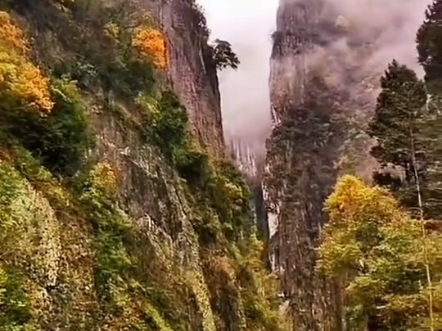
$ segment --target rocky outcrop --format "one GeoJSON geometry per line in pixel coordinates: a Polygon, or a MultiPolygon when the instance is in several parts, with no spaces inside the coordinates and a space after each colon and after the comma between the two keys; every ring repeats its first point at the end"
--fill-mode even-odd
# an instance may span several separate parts
{"type": "Polygon", "coordinates": [[[201,28],[203,17],[194,0],[144,0],[143,5],[147,7],[168,37],[170,48],[169,52],[170,66],[168,73],[168,81],[188,110],[193,124],[194,131],[200,139],[201,143],[210,148],[219,155],[223,155],[225,150],[220,104],[220,96],[218,86],[218,79],[216,69],[206,57],[207,41],[201,28]]]}
{"type": "MultiPolygon", "coordinates": [[[[108,2],[82,0],[71,2],[42,0],[1,3],[12,14],[0,13],[14,23],[5,33],[0,26],[0,52],[5,48],[4,37],[30,37],[32,60],[6,49],[17,58],[11,64],[0,58],[0,67],[15,71],[15,62],[38,60],[54,99],[54,112],[40,116],[37,108],[30,112],[23,108],[0,132],[0,156],[0,293],[0,329],[41,330],[86,330],[233,331],[252,330],[285,331],[284,321],[278,313],[277,283],[262,259],[264,244],[255,228],[253,213],[252,193],[238,168],[225,156],[216,72],[207,52],[207,39],[199,33],[201,16],[194,4],[187,1],[144,1],[140,3],[161,26],[143,25],[141,31],[161,36],[158,27],[167,33],[169,65],[167,73],[158,72],[152,60],[153,54],[139,54],[133,42],[140,31],[126,28],[139,11],[125,11],[126,7],[110,7],[108,2]],[[70,172],[58,167],[61,155],[68,161],[70,172]],[[19,28],[19,23],[29,28],[24,34],[19,28]],[[7,131],[13,125],[21,129],[7,131]]],[[[2,98],[2,115],[16,114],[2,98]]],[[[163,46],[161,38],[153,40],[155,46],[163,46]]],[[[21,104],[22,100],[14,94],[11,99],[21,104]]]]}
{"type": "MultiPolygon", "coordinates": [[[[362,159],[369,148],[368,138],[363,135],[363,123],[373,105],[375,91],[371,87],[373,75],[368,75],[367,68],[361,65],[370,54],[372,43],[376,38],[376,33],[367,33],[352,22],[351,18],[343,17],[331,0],[281,0],[277,16],[277,31],[273,34],[274,41],[271,62],[270,93],[274,127],[267,145],[267,162],[264,180],[268,205],[275,223],[277,232],[272,242],[271,251],[275,253],[275,267],[282,275],[284,286],[284,294],[289,303],[296,330],[341,330],[340,305],[340,289],[333,284],[317,278],[315,274],[315,250],[323,225],[327,221],[323,211],[323,203],[330,193],[339,173],[354,172],[354,168],[342,165],[342,161],[347,155],[349,147],[355,140],[353,135],[361,135],[362,159]]],[[[357,155],[352,149],[352,158],[357,155]]],[[[361,164],[359,158],[356,163],[361,164]]]]}

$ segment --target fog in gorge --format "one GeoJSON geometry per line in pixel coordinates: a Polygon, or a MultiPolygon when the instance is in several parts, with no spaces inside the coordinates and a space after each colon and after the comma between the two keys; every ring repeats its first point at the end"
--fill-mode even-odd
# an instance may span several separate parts
{"type": "Polygon", "coordinates": [[[271,126],[269,92],[268,88],[269,70],[269,61],[271,53],[272,43],[271,35],[276,30],[276,13],[279,0],[199,0],[198,2],[203,6],[213,38],[217,38],[229,41],[241,62],[238,70],[226,69],[220,72],[219,76],[220,82],[222,114],[226,141],[233,140],[240,140],[249,145],[255,153],[264,153],[264,145],[266,137],[270,134],[271,126]]]}
{"type": "MultiPolygon", "coordinates": [[[[271,130],[269,91],[269,62],[272,46],[271,34],[276,30],[276,16],[279,3],[295,2],[299,0],[198,0],[204,9],[213,38],[217,38],[229,41],[241,62],[238,70],[226,69],[219,73],[223,119],[226,141],[239,140],[250,146],[254,153],[263,154],[265,141],[271,130]]],[[[327,0],[329,9],[325,15],[341,16],[349,27],[355,27],[364,34],[377,33],[374,51],[369,61],[360,64],[362,72],[381,72],[394,57],[421,73],[420,69],[416,62],[416,53],[414,41],[416,31],[423,19],[425,8],[432,0],[327,0]]],[[[336,48],[345,47],[345,42],[341,40],[330,46],[336,48]]],[[[318,50],[321,59],[321,53],[332,51],[326,48],[318,50]]],[[[290,72],[293,68],[288,67],[284,69],[290,72]]],[[[340,62],[347,62],[342,57],[340,62]]],[[[338,67],[344,64],[339,62],[338,67]]]]}

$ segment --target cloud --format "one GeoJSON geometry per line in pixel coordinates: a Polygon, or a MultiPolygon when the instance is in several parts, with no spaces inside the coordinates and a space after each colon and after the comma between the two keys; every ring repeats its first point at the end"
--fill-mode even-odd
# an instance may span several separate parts
{"type": "MultiPolygon", "coordinates": [[[[200,4],[204,7],[213,38],[219,38],[229,41],[242,62],[238,71],[227,70],[220,73],[220,83],[224,129],[227,140],[231,139],[240,140],[249,145],[257,153],[264,153],[264,143],[271,130],[269,91],[270,57],[272,47],[271,34],[276,30],[276,19],[279,0],[199,0],[200,4]]],[[[325,55],[331,61],[325,64],[334,71],[335,78],[339,81],[340,74],[339,70],[350,63],[358,67],[358,77],[374,75],[377,77],[394,57],[421,73],[421,68],[416,64],[415,36],[416,30],[423,21],[425,8],[432,0],[325,0],[327,4],[324,16],[336,21],[340,15],[349,23],[349,28],[359,32],[359,38],[371,38],[374,43],[369,55],[364,58],[346,49],[347,40],[339,39],[326,48],[318,50],[311,60],[323,61],[325,55]]],[[[283,65],[286,77],[293,77],[298,68],[293,68],[293,61],[286,61],[292,65],[283,65]]],[[[292,2],[301,0],[280,0],[281,5],[292,2]]]]}
{"type": "Polygon", "coordinates": [[[229,41],[240,59],[241,64],[237,71],[226,69],[219,74],[222,103],[223,122],[226,139],[240,140],[248,145],[255,151],[264,153],[264,144],[266,137],[270,134],[271,126],[269,92],[268,83],[270,66],[269,62],[272,45],[271,35],[276,27],[276,12],[278,5],[278,0],[198,0],[205,10],[209,27],[212,32],[212,37],[229,41]]]}

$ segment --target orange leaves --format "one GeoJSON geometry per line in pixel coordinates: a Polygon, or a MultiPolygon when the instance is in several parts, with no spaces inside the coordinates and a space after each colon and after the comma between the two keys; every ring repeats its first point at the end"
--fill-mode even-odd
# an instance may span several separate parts
{"type": "Polygon", "coordinates": [[[168,50],[167,41],[164,35],[161,31],[149,28],[143,28],[136,31],[133,43],[134,47],[144,56],[150,57],[155,65],[158,69],[163,70],[167,69],[169,64],[168,61],[168,50]]]}
{"type": "Polygon", "coordinates": [[[31,63],[27,57],[27,53],[29,50],[28,44],[23,31],[18,27],[12,23],[9,15],[5,12],[0,12],[0,99],[3,104],[15,107],[19,104],[34,109],[42,110],[47,112],[51,110],[54,104],[51,99],[49,79],[43,75],[40,69],[31,63]]]}
{"type": "Polygon", "coordinates": [[[18,27],[12,23],[9,14],[0,10],[0,45],[5,47],[9,47],[13,48],[16,52],[20,52],[22,54],[26,54],[28,50],[27,42],[23,31],[18,27]]]}

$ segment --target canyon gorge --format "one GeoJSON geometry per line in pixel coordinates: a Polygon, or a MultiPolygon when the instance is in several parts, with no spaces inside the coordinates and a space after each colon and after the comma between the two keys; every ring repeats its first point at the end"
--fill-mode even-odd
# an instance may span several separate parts
{"type": "MultiPolygon", "coordinates": [[[[0,0],[0,331],[125,330],[174,331],[347,331],[410,330],[418,326],[434,331],[442,300],[442,290],[431,286],[442,278],[439,234],[425,238],[424,208],[419,199],[420,219],[406,209],[409,202],[394,190],[380,189],[372,174],[398,159],[408,161],[400,184],[425,198],[431,184],[412,172],[424,152],[397,143],[385,144],[401,157],[381,158],[372,151],[383,138],[368,129],[382,127],[401,132],[386,110],[402,111],[414,102],[406,92],[424,90],[424,102],[416,91],[416,108],[408,112],[410,122],[424,107],[428,116],[405,128],[437,123],[439,113],[430,113],[430,100],[437,106],[437,87],[431,97],[423,86],[429,82],[428,68],[438,51],[435,30],[428,29],[417,48],[417,34],[429,5],[434,3],[434,21],[439,23],[439,0],[258,0],[236,1],[190,0],[0,0]],[[359,286],[380,299],[374,303],[350,291],[359,286]],[[423,242],[425,255],[410,261],[411,248],[419,250],[423,242]],[[396,88],[401,102],[379,96],[396,88]],[[364,242],[379,228],[376,244],[364,242]],[[433,248],[428,259],[426,245],[429,239],[433,248]],[[365,230],[364,225],[376,221],[376,227],[365,230]],[[385,83],[398,77],[406,82],[385,83]],[[372,270],[393,278],[386,280],[372,270]]],[[[421,140],[438,146],[439,125],[421,140]]],[[[437,148],[424,161],[438,174],[437,148]]],[[[433,186],[441,184],[439,177],[433,176],[433,186]]]]}

